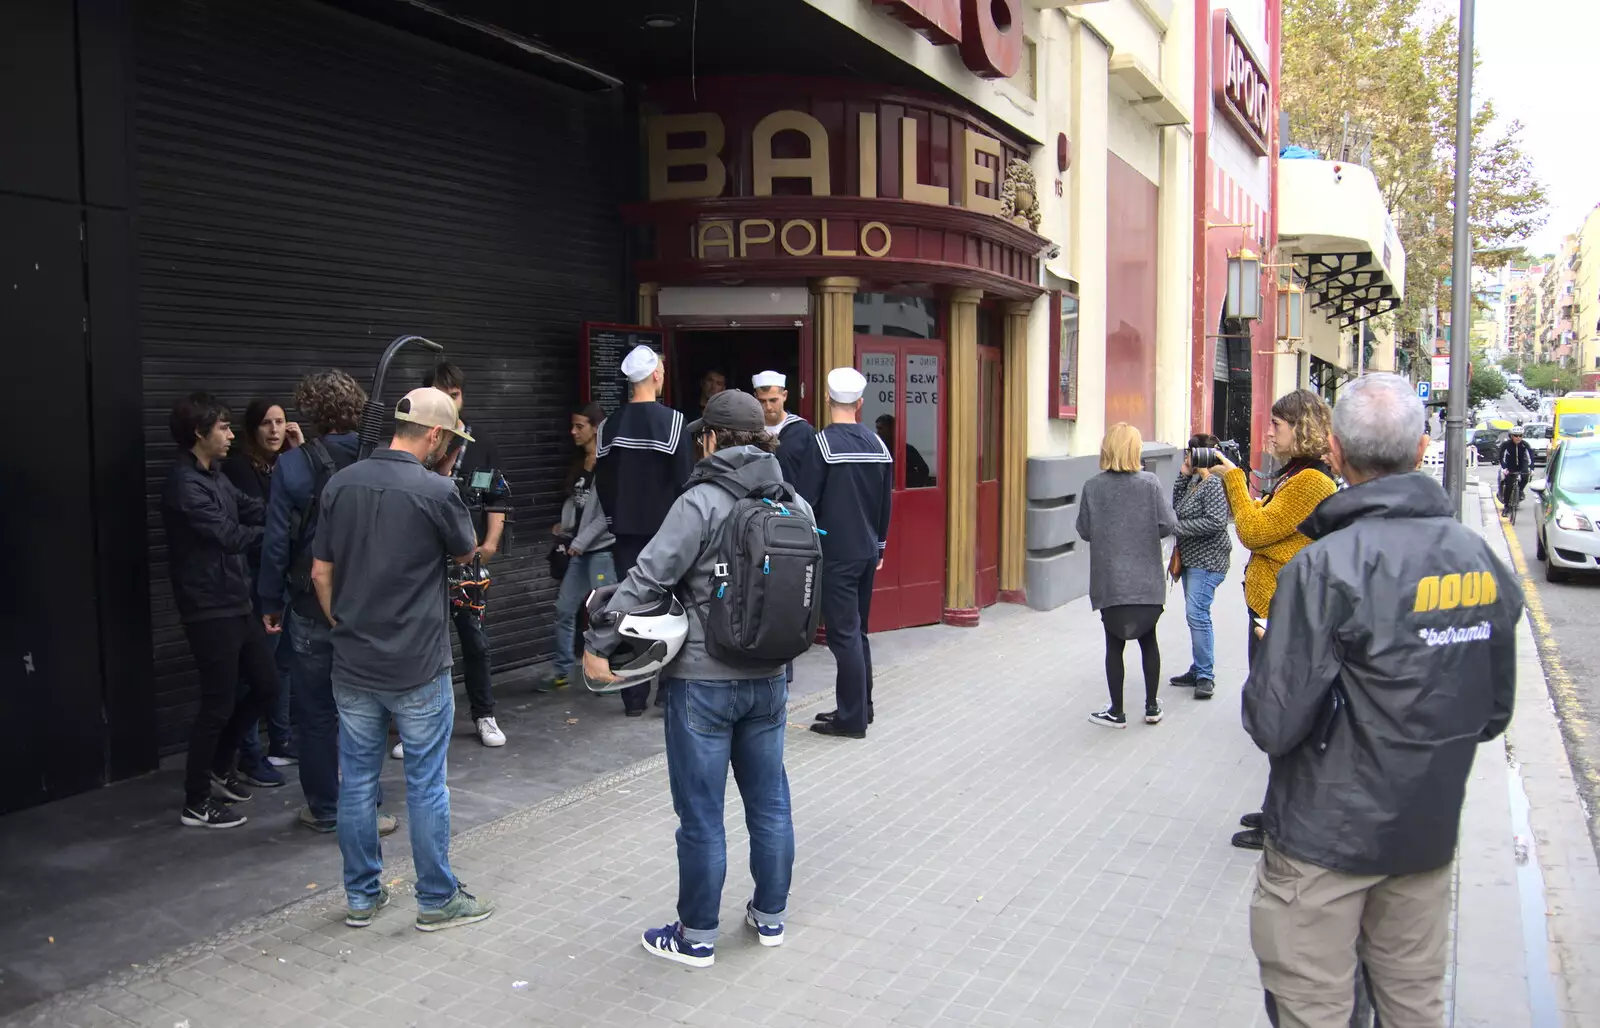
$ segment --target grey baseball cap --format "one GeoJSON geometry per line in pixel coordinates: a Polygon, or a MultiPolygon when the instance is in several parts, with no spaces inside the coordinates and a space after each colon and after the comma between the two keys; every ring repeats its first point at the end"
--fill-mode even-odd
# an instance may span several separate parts
{"type": "Polygon", "coordinates": [[[688,431],[691,436],[699,435],[708,430],[721,429],[737,431],[760,432],[766,427],[761,404],[753,395],[732,389],[715,394],[708,400],[700,418],[688,426],[688,431]]]}

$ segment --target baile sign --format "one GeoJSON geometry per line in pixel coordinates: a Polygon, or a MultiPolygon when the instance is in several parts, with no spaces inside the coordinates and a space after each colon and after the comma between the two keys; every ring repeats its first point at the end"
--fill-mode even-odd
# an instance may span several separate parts
{"type": "Polygon", "coordinates": [[[1214,102],[1242,134],[1250,148],[1262,157],[1270,154],[1272,107],[1271,82],[1264,65],[1249,46],[1226,9],[1214,11],[1212,29],[1213,51],[1212,70],[1214,102]]]}

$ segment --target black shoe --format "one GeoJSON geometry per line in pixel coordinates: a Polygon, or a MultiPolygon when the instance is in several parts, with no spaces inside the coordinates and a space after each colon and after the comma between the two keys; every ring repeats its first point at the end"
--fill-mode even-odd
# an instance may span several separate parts
{"type": "Polygon", "coordinates": [[[823,735],[860,739],[865,739],[866,731],[852,731],[841,727],[835,722],[830,720],[826,722],[818,722],[809,726],[811,732],[823,735]]]}
{"type": "Polygon", "coordinates": [[[1262,850],[1264,846],[1264,832],[1260,828],[1250,829],[1233,834],[1231,844],[1236,847],[1249,850],[1262,850]]]}
{"type": "Polygon", "coordinates": [[[624,713],[626,717],[634,718],[643,716],[645,710],[639,709],[625,709],[624,713]]]}
{"type": "MultiPolygon", "coordinates": [[[[831,723],[837,719],[837,710],[818,713],[813,720],[823,723],[831,723]]],[[[875,721],[875,711],[869,707],[869,712],[868,721],[869,725],[875,721]]]]}
{"type": "Polygon", "coordinates": [[[1144,719],[1146,724],[1159,724],[1163,717],[1163,711],[1159,701],[1146,705],[1144,719]]]}
{"type": "Polygon", "coordinates": [[[1257,812],[1244,815],[1241,817],[1239,822],[1242,827],[1252,829],[1261,829],[1263,813],[1257,812]]]}
{"type": "Polygon", "coordinates": [[[1208,700],[1213,697],[1215,689],[1215,682],[1211,679],[1196,679],[1194,697],[1198,700],[1208,700]]]}
{"type": "Polygon", "coordinates": [[[218,829],[234,828],[245,823],[248,819],[235,813],[228,807],[217,800],[209,798],[197,806],[186,806],[181,813],[180,822],[185,826],[218,829]]]}
{"type": "Polygon", "coordinates": [[[212,772],[211,779],[212,793],[216,799],[228,802],[244,802],[250,800],[252,795],[236,772],[230,772],[224,777],[212,772]]]}
{"type": "Polygon", "coordinates": [[[1170,679],[1170,684],[1174,686],[1185,687],[1192,687],[1196,686],[1198,679],[1191,670],[1180,675],[1170,679]]]}

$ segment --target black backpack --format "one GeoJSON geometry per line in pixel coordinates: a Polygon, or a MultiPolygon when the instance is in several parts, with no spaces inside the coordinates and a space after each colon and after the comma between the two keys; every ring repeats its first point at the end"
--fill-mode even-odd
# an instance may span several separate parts
{"type": "Polygon", "coordinates": [[[286,576],[290,608],[299,615],[325,623],[326,619],[316,595],[311,579],[312,541],[320,510],[321,497],[326,484],[336,472],[354,462],[355,457],[330,450],[322,438],[313,438],[301,446],[311,464],[314,476],[310,502],[305,512],[293,511],[290,516],[290,545],[288,570],[286,576]]]}
{"type": "Polygon", "coordinates": [[[788,484],[776,483],[747,491],[725,479],[713,479],[706,483],[726,489],[737,498],[734,507],[718,529],[708,549],[714,556],[711,596],[705,607],[684,601],[701,623],[709,656],[735,665],[782,664],[797,658],[810,647],[820,623],[822,560],[820,534],[813,519],[793,505],[796,495],[788,484]]]}

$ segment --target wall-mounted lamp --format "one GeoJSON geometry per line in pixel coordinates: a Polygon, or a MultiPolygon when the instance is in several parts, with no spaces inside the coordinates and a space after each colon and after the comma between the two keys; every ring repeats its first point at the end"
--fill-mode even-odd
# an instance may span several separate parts
{"type": "Polygon", "coordinates": [[[1304,338],[1304,324],[1305,290],[1297,283],[1292,281],[1286,285],[1280,285],[1278,289],[1277,336],[1279,341],[1298,342],[1304,338]]]}
{"type": "Polygon", "coordinates": [[[1261,317],[1260,256],[1247,248],[1228,255],[1227,286],[1224,314],[1228,319],[1255,320],[1261,317]]]}

